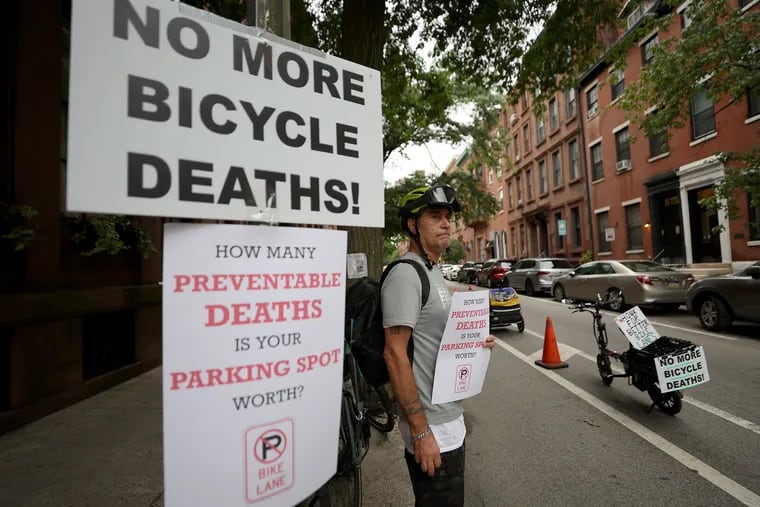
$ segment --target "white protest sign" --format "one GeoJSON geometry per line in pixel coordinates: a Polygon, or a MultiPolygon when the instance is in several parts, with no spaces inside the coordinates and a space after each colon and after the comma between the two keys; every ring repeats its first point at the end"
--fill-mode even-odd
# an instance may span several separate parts
{"type": "Polygon", "coordinates": [[[384,226],[384,199],[380,78],[379,72],[276,37],[258,28],[248,27],[178,2],[166,0],[73,0],[72,14],[66,207],[70,211],[235,220],[240,221],[267,217],[266,222],[384,226]]]}
{"type": "Polygon", "coordinates": [[[333,230],[242,225],[169,223],[164,230],[163,299],[163,375],[165,502],[166,507],[195,505],[244,506],[254,502],[260,506],[297,504],[318,488],[336,472],[342,379],[345,283],[346,232],[333,230]]]}
{"type": "Polygon", "coordinates": [[[657,357],[654,360],[657,372],[660,389],[662,393],[693,387],[708,382],[710,379],[703,347],[700,346],[686,351],[657,357]]]}
{"type": "Polygon", "coordinates": [[[451,309],[437,357],[433,387],[432,402],[436,404],[471,397],[481,392],[490,359],[490,350],[482,347],[489,333],[489,300],[487,291],[460,291],[453,294],[451,309]]]}
{"type": "Polygon", "coordinates": [[[615,317],[615,322],[634,348],[638,349],[642,349],[657,340],[660,336],[638,306],[637,306],[615,317]]]}

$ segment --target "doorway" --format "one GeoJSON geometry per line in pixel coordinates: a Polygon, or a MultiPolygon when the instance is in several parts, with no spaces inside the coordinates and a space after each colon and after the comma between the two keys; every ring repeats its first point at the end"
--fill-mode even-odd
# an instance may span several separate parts
{"type": "Polygon", "coordinates": [[[700,200],[714,195],[714,188],[711,186],[690,190],[688,194],[689,215],[691,232],[692,257],[694,263],[702,263],[721,262],[722,260],[718,227],[719,223],[717,213],[707,210],[699,204],[700,200]]]}

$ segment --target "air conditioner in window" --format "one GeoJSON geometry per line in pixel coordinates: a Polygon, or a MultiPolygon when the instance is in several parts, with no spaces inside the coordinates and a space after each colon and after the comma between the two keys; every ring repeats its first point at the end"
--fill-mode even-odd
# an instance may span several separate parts
{"type": "Polygon", "coordinates": [[[513,125],[518,119],[518,115],[516,113],[512,113],[510,117],[510,121],[513,125]]]}
{"type": "Polygon", "coordinates": [[[620,172],[625,171],[631,169],[631,163],[630,159],[622,159],[624,160],[619,160],[616,165],[617,172],[620,172]]]}
{"type": "Polygon", "coordinates": [[[598,106],[595,104],[589,108],[587,116],[590,118],[594,116],[598,113],[598,106]]]}

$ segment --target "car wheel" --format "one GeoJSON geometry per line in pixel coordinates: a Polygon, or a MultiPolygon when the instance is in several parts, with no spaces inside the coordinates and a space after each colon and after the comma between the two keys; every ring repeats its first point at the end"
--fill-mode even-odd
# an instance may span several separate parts
{"type": "Polygon", "coordinates": [[[624,297],[622,293],[618,288],[612,288],[607,291],[606,299],[608,308],[613,311],[618,312],[622,312],[625,308],[625,302],[624,297]]]}
{"type": "Polygon", "coordinates": [[[732,319],[729,311],[725,303],[717,297],[709,296],[704,299],[700,302],[698,317],[703,328],[710,331],[720,331],[729,327],[732,319]]]}
{"type": "Polygon", "coordinates": [[[563,286],[558,284],[554,288],[554,289],[553,293],[556,301],[562,302],[566,297],[565,292],[563,286]]]}
{"type": "Polygon", "coordinates": [[[525,289],[526,295],[531,296],[535,296],[535,289],[531,280],[527,280],[525,284],[525,289]]]}
{"type": "Polygon", "coordinates": [[[490,277],[489,277],[487,285],[489,289],[493,287],[493,283],[490,277]]]}

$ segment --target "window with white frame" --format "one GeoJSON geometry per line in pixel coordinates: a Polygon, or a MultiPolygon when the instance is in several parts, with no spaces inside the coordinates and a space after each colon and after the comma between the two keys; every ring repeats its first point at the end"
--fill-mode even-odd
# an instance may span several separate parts
{"type": "Polygon", "coordinates": [[[687,29],[691,25],[692,21],[689,11],[690,5],[690,1],[686,1],[682,6],[678,8],[678,13],[680,18],[682,31],[687,29]]]}
{"type": "Polygon", "coordinates": [[[516,133],[513,137],[513,153],[514,159],[515,161],[520,159],[519,142],[519,135],[516,133]]]}
{"type": "Polygon", "coordinates": [[[625,127],[615,132],[616,151],[618,166],[617,170],[620,171],[630,169],[630,161],[631,157],[629,133],[628,127],[625,127]],[[625,166],[626,162],[629,166],[625,166]]]}
{"type": "Polygon", "coordinates": [[[747,90],[748,117],[752,117],[760,115],[760,82],[747,90]]]}
{"type": "MultiPolygon", "coordinates": [[[[648,136],[650,155],[650,159],[664,154],[668,152],[667,137],[667,128],[662,128],[662,129],[648,136]]],[[[649,115],[653,117],[658,113],[655,111],[649,114],[649,115]]]]}
{"type": "Polygon", "coordinates": [[[523,195],[521,176],[519,173],[516,177],[517,199],[517,204],[518,206],[522,205],[523,195]]]}
{"type": "Polygon", "coordinates": [[[499,211],[503,211],[504,209],[504,192],[502,187],[501,189],[499,189],[498,201],[499,205],[499,211]]]}
{"type": "Polygon", "coordinates": [[[526,123],[523,127],[524,152],[527,153],[531,150],[530,127],[529,123],[526,123]]]}
{"type": "Polygon", "coordinates": [[[590,147],[591,154],[592,166],[592,180],[596,181],[604,177],[603,169],[602,154],[602,150],[601,141],[590,147]]]}
{"type": "Polygon", "coordinates": [[[580,207],[574,207],[570,209],[571,214],[573,233],[573,246],[579,249],[582,245],[582,228],[580,211],[580,207]]]}
{"type": "Polygon", "coordinates": [[[568,157],[570,165],[569,170],[570,174],[569,175],[571,180],[577,179],[580,175],[579,166],[579,160],[578,143],[576,138],[568,142],[568,157]]]}
{"type": "Polygon", "coordinates": [[[715,132],[715,124],[713,102],[709,96],[706,88],[701,88],[696,91],[691,100],[690,107],[692,135],[692,140],[695,140],[715,132]]]}
{"type": "Polygon", "coordinates": [[[525,176],[526,174],[526,192],[527,198],[529,201],[534,198],[533,197],[533,193],[532,182],[533,182],[532,173],[531,169],[526,169],[525,176]]]}
{"type": "Polygon", "coordinates": [[[625,89],[625,80],[624,71],[621,69],[617,69],[612,72],[611,77],[611,86],[612,100],[616,99],[622,94],[625,89]]]}
{"type": "Polygon", "coordinates": [[[545,137],[545,133],[544,118],[542,113],[541,115],[536,117],[537,133],[537,145],[544,141],[545,137]]]}
{"type": "Polygon", "coordinates": [[[654,48],[658,43],[658,39],[657,35],[654,35],[641,45],[642,62],[642,66],[647,65],[653,59],[654,55],[654,48]]]}
{"type": "Polygon", "coordinates": [[[609,213],[610,212],[606,211],[596,213],[597,223],[597,227],[599,250],[601,252],[611,252],[611,243],[607,239],[606,230],[609,226],[609,213]]]}
{"type": "Polygon", "coordinates": [[[553,179],[554,187],[557,187],[563,184],[560,150],[556,150],[551,154],[552,161],[553,179]]]}
{"type": "Polygon", "coordinates": [[[595,116],[598,112],[598,90],[596,85],[593,85],[586,93],[587,105],[589,118],[595,116]]]}
{"type": "Polygon", "coordinates": [[[627,235],[627,250],[638,250],[643,249],[643,237],[639,203],[636,203],[625,206],[626,227],[627,235]]]}
{"type": "Polygon", "coordinates": [[[544,194],[548,191],[547,186],[547,179],[546,160],[544,159],[539,162],[539,189],[540,195],[544,194]]]}
{"type": "Polygon", "coordinates": [[[751,198],[751,194],[747,194],[747,201],[748,213],[749,237],[750,241],[760,241],[760,206],[753,206],[751,198]]]}
{"type": "Polygon", "coordinates": [[[574,88],[569,88],[571,89],[566,90],[565,95],[566,111],[566,115],[567,119],[574,117],[576,113],[576,93],[574,88]]]}
{"type": "Polygon", "coordinates": [[[507,194],[508,202],[508,208],[510,209],[514,207],[513,196],[513,186],[512,181],[508,182],[507,194]]]}
{"type": "Polygon", "coordinates": [[[565,236],[559,234],[560,224],[562,220],[562,213],[558,211],[555,215],[555,221],[556,241],[556,245],[558,250],[564,250],[564,240],[565,236]]]}
{"type": "Polygon", "coordinates": [[[549,111],[550,130],[552,132],[558,128],[557,101],[554,98],[549,101],[548,109],[549,111]]]}

